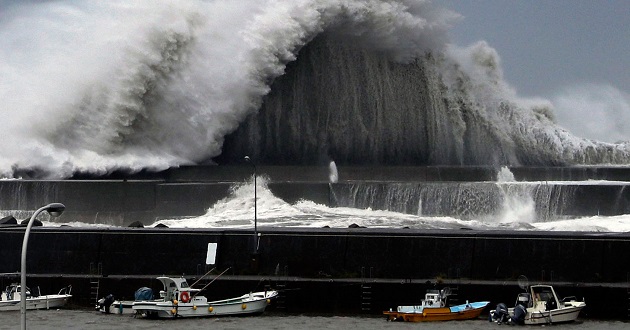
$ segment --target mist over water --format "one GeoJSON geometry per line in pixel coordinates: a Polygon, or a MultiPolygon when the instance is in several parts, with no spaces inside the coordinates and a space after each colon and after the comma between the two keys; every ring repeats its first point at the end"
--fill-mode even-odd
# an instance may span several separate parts
{"type": "Polygon", "coordinates": [[[610,85],[582,84],[566,87],[556,93],[552,98],[556,111],[556,117],[559,124],[571,131],[579,133],[582,137],[613,143],[630,142],[630,95],[610,85]]]}

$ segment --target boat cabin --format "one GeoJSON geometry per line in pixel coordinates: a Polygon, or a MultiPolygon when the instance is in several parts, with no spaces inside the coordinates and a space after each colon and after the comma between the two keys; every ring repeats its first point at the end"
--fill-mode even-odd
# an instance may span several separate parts
{"type": "Polygon", "coordinates": [[[441,307],[445,307],[446,305],[446,296],[442,294],[439,290],[427,290],[426,295],[425,293],[425,298],[422,302],[423,307],[435,307],[433,308],[441,307]]]}
{"type": "Polygon", "coordinates": [[[517,296],[517,300],[514,306],[521,305],[526,308],[532,308],[535,310],[543,311],[557,309],[560,303],[552,286],[548,285],[534,285],[530,286],[529,293],[521,293],[517,296]]]}
{"type": "MultiPolygon", "coordinates": [[[[17,284],[18,283],[13,283],[5,288],[4,292],[0,296],[0,300],[5,300],[3,301],[12,300],[20,300],[21,298],[21,285],[17,284]]],[[[26,291],[26,296],[27,298],[31,297],[31,293],[29,288],[27,286],[26,291]]]]}
{"type": "Polygon", "coordinates": [[[185,291],[189,291],[190,288],[186,280],[182,278],[158,277],[157,279],[163,284],[164,289],[160,291],[160,297],[165,300],[169,301],[175,299],[179,300],[179,292],[185,291]]]}

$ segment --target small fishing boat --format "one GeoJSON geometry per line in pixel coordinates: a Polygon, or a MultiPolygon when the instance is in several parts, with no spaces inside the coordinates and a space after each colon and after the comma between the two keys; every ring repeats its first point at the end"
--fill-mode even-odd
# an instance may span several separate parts
{"type": "Polygon", "coordinates": [[[277,291],[254,292],[233,298],[213,301],[208,301],[206,297],[199,295],[201,289],[192,289],[184,278],[159,277],[157,278],[163,285],[163,290],[160,291],[160,298],[155,300],[149,300],[133,301],[132,308],[139,316],[150,318],[206,317],[213,316],[221,316],[252,315],[262,314],[271,300],[277,296],[277,291]]]}
{"type": "MultiPolygon", "coordinates": [[[[71,293],[71,286],[63,288],[57,294],[49,295],[42,295],[38,287],[37,294],[33,293],[27,286],[25,291],[26,297],[26,310],[41,309],[47,309],[61,307],[65,305],[72,296],[71,293]]],[[[0,295],[0,311],[11,311],[20,310],[21,296],[22,292],[21,285],[17,283],[13,283],[5,288],[5,289],[0,295]]]]}
{"type": "Polygon", "coordinates": [[[568,297],[560,300],[557,295],[554,289],[551,285],[536,285],[528,286],[526,278],[519,278],[519,286],[527,292],[518,293],[514,308],[508,308],[502,303],[497,306],[497,309],[490,311],[489,319],[498,323],[507,323],[531,325],[565,323],[575,321],[581,311],[587,304],[583,301],[579,301],[574,297],[568,297]]]}
{"type": "Polygon", "coordinates": [[[475,302],[471,303],[467,302],[463,304],[447,307],[447,298],[451,291],[448,287],[441,290],[428,290],[425,295],[425,299],[421,300],[421,305],[415,306],[398,306],[396,311],[391,310],[383,312],[387,317],[387,321],[402,321],[413,322],[436,321],[463,320],[478,318],[483,310],[490,303],[487,301],[475,302]]]}

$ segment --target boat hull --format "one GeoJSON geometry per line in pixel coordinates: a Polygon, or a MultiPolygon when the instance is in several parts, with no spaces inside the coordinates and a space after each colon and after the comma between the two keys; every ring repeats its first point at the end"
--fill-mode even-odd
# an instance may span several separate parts
{"type": "MultiPolygon", "coordinates": [[[[32,298],[26,298],[26,310],[45,309],[56,308],[64,306],[68,301],[71,297],[71,295],[49,295],[45,296],[41,296],[32,298]]],[[[0,311],[13,311],[20,310],[20,300],[4,300],[0,302],[0,311]]]]}
{"type": "MultiPolygon", "coordinates": [[[[584,306],[574,306],[572,307],[565,307],[548,311],[528,311],[524,321],[525,325],[530,325],[553,324],[574,322],[577,318],[584,306]]],[[[510,309],[510,315],[513,316],[513,309],[510,309]]]]}
{"type": "Polygon", "coordinates": [[[478,307],[472,308],[455,308],[451,307],[433,308],[425,308],[420,312],[407,312],[387,311],[383,312],[387,317],[388,321],[422,322],[439,321],[466,320],[478,318],[487,305],[489,303],[485,302],[478,307]]]}

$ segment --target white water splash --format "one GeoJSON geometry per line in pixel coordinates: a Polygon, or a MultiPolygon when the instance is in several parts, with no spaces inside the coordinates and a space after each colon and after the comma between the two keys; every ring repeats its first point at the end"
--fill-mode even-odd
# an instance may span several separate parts
{"type": "Polygon", "coordinates": [[[498,171],[497,178],[497,182],[501,183],[510,182],[514,182],[516,181],[514,175],[509,169],[508,167],[504,166],[498,171]]]}
{"type": "MultiPolygon", "coordinates": [[[[258,186],[257,222],[259,227],[346,228],[353,224],[361,227],[376,228],[452,229],[499,230],[538,230],[619,232],[630,231],[630,215],[624,215],[608,217],[590,217],[544,222],[533,222],[518,216],[518,207],[513,211],[511,221],[501,221],[507,214],[501,214],[495,219],[480,219],[464,220],[451,217],[435,217],[407,214],[383,210],[360,209],[341,207],[332,208],[305,200],[290,204],[274,196],[267,187],[267,179],[257,180],[258,186]]],[[[149,226],[161,224],[174,228],[254,228],[253,185],[251,181],[234,187],[231,195],[218,202],[202,216],[182,219],[165,219],[157,221],[149,226]]]]}
{"type": "Polygon", "coordinates": [[[433,9],[428,0],[404,3],[369,0],[295,1],[242,0],[237,3],[230,1],[160,1],[141,0],[94,2],[61,1],[37,3],[8,2],[0,4],[0,111],[4,129],[0,149],[0,175],[11,177],[16,169],[41,168],[51,177],[67,177],[77,170],[103,174],[116,169],[163,169],[170,166],[197,163],[220,154],[224,136],[234,130],[242,119],[259,108],[263,96],[269,92],[269,82],[283,73],[287,62],[295,60],[296,53],[304,44],[326,29],[335,29],[341,34],[362,38],[376,48],[389,51],[395,60],[410,60],[427,50],[440,48],[446,39],[446,31],[455,15],[445,10],[433,9]]]}
{"type": "MultiPolygon", "coordinates": [[[[475,225],[481,228],[485,225],[475,221],[467,221],[446,217],[432,218],[387,211],[347,208],[341,207],[333,208],[318,204],[311,201],[303,200],[292,205],[273,195],[267,186],[267,179],[260,177],[257,181],[257,223],[259,227],[271,226],[278,227],[325,227],[346,228],[352,224],[374,228],[400,228],[404,227],[417,228],[431,228],[440,229],[467,227],[475,225]]],[[[168,219],[156,221],[152,226],[159,223],[176,228],[254,228],[253,184],[251,181],[234,187],[230,195],[219,201],[202,216],[193,218],[181,219],[168,219]]]]}
{"type": "MultiPolygon", "coordinates": [[[[55,1],[51,2],[1,2],[0,10],[0,114],[3,124],[3,138],[0,142],[0,176],[13,177],[17,170],[39,169],[50,178],[64,178],[79,170],[102,175],[118,169],[162,169],[172,166],[204,162],[220,154],[224,137],[236,129],[248,115],[257,111],[273,80],[283,74],[287,63],[295,60],[299,50],[324,31],[340,39],[353,38],[370,50],[402,63],[412,62],[430,52],[445,55],[439,76],[444,77],[450,99],[475,105],[470,114],[476,118],[475,125],[468,125],[481,139],[488,136],[501,142],[504,162],[521,165],[530,162],[603,163],[628,162],[629,145],[610,145],[577,138],[552,124],[548,101],[521,100],[503,78],[498,54],[485,42],[462,48],[447,44],[447,31],[460,16],[427,1],[329,0],[274,1],[270,0],[160,1],[140,0],[131,2],[116,0],[102,2],[55,1]]],[[[473,144],[472,156],[487,162],[487,144],[478,142],[473,144]]],[[[462,123],[454,123],[458,143],[451,153],[461,156],[462,123]]],[[[459,109],[447,109],[451,117],[459,109]]],[[[425,152],[439,154],[438,147],[425,152]]]]}
{"type": "Polygon", "coordinates": [[[514,175],[508,167],[503,166],[499,171],[497,175],[497,185],[503,194],[502,205],[498,218],[499,222],[504,223],[533,223],[536,219],[536,204],[532,192],[536,185],[525,183],[518,184],[515,179],[514,175]]]}
{"type": "Polygon", "coordinates": [[[329,182],[332,183],[337,183],[338,181],[338,172],[337,167],[334,161],[331,161],[329,164],[329,182]]]}

